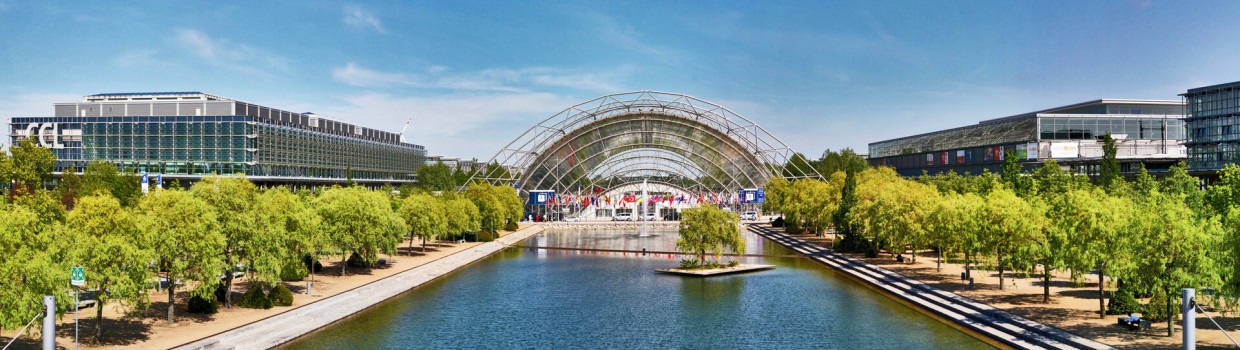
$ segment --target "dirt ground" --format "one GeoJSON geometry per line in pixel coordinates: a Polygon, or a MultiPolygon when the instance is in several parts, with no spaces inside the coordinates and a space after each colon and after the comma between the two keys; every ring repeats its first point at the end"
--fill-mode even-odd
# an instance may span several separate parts
{"type": "MultiPolygon", "coordinates": [[[[1166,321],[1155,323],[1151,329],[1133,332],[1117,324],[1118,315],[1110,315],[1099,319],[1098,279],[1096,274],[1087,275],[1081,285],[1072,282],[1069,275],[1058,273],[1052,275],[1049,304],[1042,304],[1044,290],[1041,275],[1004,272],[1004,289],[999,290],[999,276],[996,270],[973,270],[974,288],[970,289],[967,282],[959,279],[964,269],[962,264],[944,263],[937,269],[938,256],[931,251],[918,254],[916,262],[897,263],[894,256],[885,252],[876,258],[865,258],[860,255],[851,256],[940,288],[993,306],[1019,316],[1124,349],[1169,349],[1181,347],[1180,321],[1173,324],[1176,333],[1168,338],[1166,321]]],[[[1229,339],[1202,314],[1197,313],[1197,348],[1202,349],[1236,349],[1229,339]]],[[[1205,307],[1206,311],[1235,338],[1240,339],[1240,316],[1233,312],[1226,317],[1220,311],[1205,307]]],[[[832,247],[832,236],[793,235],[823,247],[832,247]]],[[[1114,290],[1113,280],[1108,279],[1107,290],[1114,290]]],[[[905,258],[912,257],[906,253],[905,258]]]]}
{"type": "MultiPolygon", "coordinates": [[[[104,305],[103,337],[97,343],[94,335],[96,307],[80,309],[81,324],[80,335],[82,349],[165,349],[174,347],[292,310],[296,308],[399,273],[480,244],[442,241],[429,243],[424,253],[419,239],[413,242],[413,249],[409,249],[410,242],[406,240],[399,247],[399,255],[389,257],[383,254],[379,257],[393,260],[390,265],[380,268],[349,268],[346,276],[339,276],[341,257],[322,257],[323,270],[313,276],[312,295],[305,295],[306,281],[284,283],[294,294],[293,306],[267,309],[225,308],[221,305],[219,312],[209,315],[188,313],[185,304],[189,293],[178,290],[176,297],[176,324],[166,322],[167,293],[151,291],[151,306],[139,317],[125,317],[128,308],[115,304],[104,305]]],[[[60,318],[57,327],[57,348],[72,349],[74,345],[74,314],[68,313],[60,318]]],[[[37,323],[9,349],[38,349],[41,339],[37,334],[41,323],[37,323]]],[[[248,278],[234,279],[233,301],[239,300],[249,284],[248,278]]],[[[0,344],[7,343],[17,330],[5,330],[0,336],[0,344]]]]}

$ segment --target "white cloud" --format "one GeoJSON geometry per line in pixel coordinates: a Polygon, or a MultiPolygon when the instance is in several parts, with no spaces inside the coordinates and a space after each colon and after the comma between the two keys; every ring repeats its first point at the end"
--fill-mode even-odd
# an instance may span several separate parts
{"type": "Polygon", "coordinates": [[[470,158],[487,158],[526,128],[536,124],[543,119],[577,102],[576,98],[546,92],[473,92],[456,94],[425,96],[400,96],[382,93],[366,93],[342,97],[343,104],[329,107],[299,107],[369,127],[397,132],[407,119],[413,123],[405,135],[406,141],[427,147],[429,153],[470,158]]]}
{"type": "Polygon", "coordinates": [[[384,33],[385,31],[380,20],[372,13],[368,10],[356,5],[347,5],[343,7],[344,15],[343,22],[349,25],[361,28],[370,28],[380,33],[384,33]]]}
{"type": "Polygon", "coordinates": [[[135,67],[147,67],[164,63],[155,57],[159,52],[158,50],[150,49],[139,49],[125,52],[113,58],[112,63],[117,66],[122,68],[135,67]]]}
{"type": "Polygon", "coordinates": [[[233,43],[226,39],[219,39],[213,38],[202,32],[194,29],[181,29],[176,31],[173,41],[207,63],[219,67],[239,71],[244,73],[267,76],[273,71],[285,71],[289,69],[288,60],[283,57],[267,51],[239,43],[233,43]]]}
{"type": "Polygon", "coordinates": [[[618,80],[630,70],[624,67],[596,72],[579,72],[556,68],[538,67],[518,69],[489,69],[473,72],[455,73],[450,68],[442,66],[432,66],[424,73],[386,72],[369,69],[351,62],[342,67],[332,69],[332,76],[337,82],[360,87],[403,87],[471,91],[500,91],[511,92],[526,91],[531,87],[558,87],[590,91],[612,92],[620,90],[612,81],[618,80]]]}

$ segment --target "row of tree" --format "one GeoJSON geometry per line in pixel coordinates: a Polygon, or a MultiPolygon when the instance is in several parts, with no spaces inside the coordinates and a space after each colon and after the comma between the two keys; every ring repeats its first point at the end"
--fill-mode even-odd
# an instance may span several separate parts
{"type": "MultiPolygon", "coordinates": [[[[351,257],[369,265],[382,254],[395,254],[402,239],[418,237],[425,241],[477,232],[492,233],[501,228],[514,229],[523,211],[514,188],[473,183],[460,194],[453,192],[433,193],[416,190],[398,194],[388,189],[374,190],[356,186],[294,191],[284,187],[260,188],[243,177],[208,177],[183,190],[175,181],[167,189],[153,190],[144,196],[138,188],[138,177],[103,162],[91,163],[81,176],[67,171],[54,190],[44,190],[42,185],[52,167],[25,175],[30,159],[53,159],[49,151],[23,142],[8,152],[0,152],[0,172],[13,184],[0,209],[0,276],[0,328],[11,329],[22,326],[41,311],[41,295],[56,295],[60,310],[72,310],[69,280],[70,266],[83,266],[88,274],[85,290],[97,290],[97,320],[102,320],[103,305],[116,301],[139,313],[150,305],[151,289],[167,284],[167,321],[175,323],[174,298],[181,285],[189,287],[191,295],[214,301],[218,285],[229,291],[233,290],[233,267],[243,266],[255,283],[249,288],[265,288],[286,279],[299,279],[310,272],[305,260],[317,261],[321,255],[340,256],[342,276],[351,257]]],[[[234,304],[232,293],[223,293],[223,304],[229,308],[234,304]]],[[[95,322],[96,339],[102,336],[101,323],[95,322]]]]}
{"type": "Polygon", "coordinates": [[[1200,180],[1188,174],[1183,163],[1172,168],[1163,179],[1157,180],[1142,168],[1131,182],[1119,176],[1117,167],[1104,167],[1105,172],[1096,178],[1069,173],[1051,159],[1032,171],[1023,174],[1014,154],[1007,154],[1002,176],[987,172],[977,175],[948,173],[905,179],[886,166],[855,171],[846,168],[831,175],[827,182],[811,179],[789,182],[776,179],[768,184],[766,210],[782,212],[789,231],[825,232],[830,226],[844,236],[835,248],[873,253],[884,250],[894,254],[934,250],[947,258],[960,258],[969,274],[978,266],[998,270],[1002,289],[1005,272],[1023,272],[1044,278],[1043,302],[1049,302],[1049,281],[1053,271],[1067,271],[1079,284],[1087,273],[1099,275],[1099,313],[1106,315],[1104,276],[1121,281],[1120,295],[1151,295],[1149,314],[1171,315],[1172,298],[1180,288],[1211,288],[1231,297],[1240,296],[1240,167],[1231,166],[1219,172],[1220,180],[1203,189],[1200,180]]]}

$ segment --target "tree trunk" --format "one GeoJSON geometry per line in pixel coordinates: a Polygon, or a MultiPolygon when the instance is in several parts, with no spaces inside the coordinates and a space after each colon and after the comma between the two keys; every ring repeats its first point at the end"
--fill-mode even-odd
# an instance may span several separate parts
{"type": "Polygon", "coordinates": [[[1100,319],[1104,319],[1106,317],[1105,310],[1104,289],[1105,283],[1105,279],[1104,268],[1100,267],[1099,270],[1099,280],[1098,285],[1099,307],[1100,319]]]}
{"type": "Polygon", "coordinates": [[[175,323],[175,315],[174,306],[175,308],[174,298],[175,288],[174,281],[170,273],[167,279],[168,279],[169,286],[166,289],[168,293],[168,300],[167,319],[170,325],[175,323]]]}
{"type": "Polygon", "coordinates": [[[1168,328],[1167,336],[1170,337],[1174,335],[1174,331],[1172,319],[1176,315],[1175,311],[1174,302],[1174,298],[1171,293],[1172,291],[1168,290],[1165,294],[1166,294],[1168,299],[1167,306],[1167,324],[1168,328]]]}
{"type": "MultiPolygon", "coordinates": [[[[422,250],[424,254],[426,251],[426,245],[427,241],[426,237],[422,237],[423,241],[422,246],[422,250]]],[[[412,240],[411,241],[412,243],[412,240]]]]}
{"type": "Polygon", "coordinates": [[[1001,254],[998,260],[998,264],[999,284],[1000,290],[1004,290],[1004,267],[1002,261],[1001,254]]]}
{"type": "MultiPolygon", "coordinates": [[[[103,312],[104,298],[99,298],[97,294],[96,298],[97,302],[95,306],[96,308],[96,314],[95,331],[94,342],[97,344],[102,342],[102,326],[103,318],[102,314],[103,312]]],[[[100,291],[102,292],[102,288],[100,291]]]]}
{"type": "Polygon", "coordinates": [[[964,254],[965,259],[964,262],[966,275],[966,279],[971,278],[970,254],[966,251],[964,254]]]}
{"type": "Polygon", "coordinates": [[[938,250],[938,257],[936,260],[936,272],[941,272],[941,268],[942,262],[943,259],[945,254],[943,250],[940,247],[938,250]]]}
{"type": "MultiPolygon", "coordinates": [[[[409,249],[409,255],[412,256],[413,241],[415,237],[411,232],[410,238],[409,249]]],[[[425,239],[423,239],[423,252],[425,252],[425,239]]]]}
{"type": "Polygon", "coordinates": [[[340,276],[345,276],[347,267],[347,263],[348,251],[346,251],[342,254],[341,269],[340,276]]]}
{"type": "Polygon", "coordinates": [[[1043,304],[1049,304],[1049,291],[1051,276],[1051,270],[1049,264],[1044,262],[1043,267],[1044,265],[1044,287],[1043,304]]]}
{"type": "Polygon", "coordinates": [[[231,295],[233,283],[233,273],[235,264],[229,261],[229,265],[225,273],[225,293],[224,297],[225,307],[230,308],[232,307],[232,302],[231,295]]]}

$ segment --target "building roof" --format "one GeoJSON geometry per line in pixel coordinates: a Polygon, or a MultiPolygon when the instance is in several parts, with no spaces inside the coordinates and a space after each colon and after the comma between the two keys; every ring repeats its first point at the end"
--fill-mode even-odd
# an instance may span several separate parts
{"type": "Polygon", "coordinates": [[[1137,104],[1160,105],[1183,105],[1183,101],[1173,100],[1126,99],[1108,99],[1104,98],[1056,107],[1004,117],[980,121],[979,124],[984,124],[994,122],[1004,121],[1017,118],[1034,116],[1038,114],[1050,114],[1078,108],[1101,105],[1120,104],[1137,104]]]}
{"type": "Polygon", "coordinates": [[[1184,96],[1198,93],[1207,92],[1213,90],[1240,87],[1240,81],[1233,82],[1213,85],[1195,88],[1190,89],[1184,94],[1180,94],[1180,96],[1184,96]]]}
{"type": "Polygon", "coordinates": [[[156,95],[184,95],[203,94],[202,92],[194,91],[188,91],[184,92],[134,92],[112,93],[103,93],[91,95],[88,95],[88,97],[114,97],[133,96],[156,95]]]}

